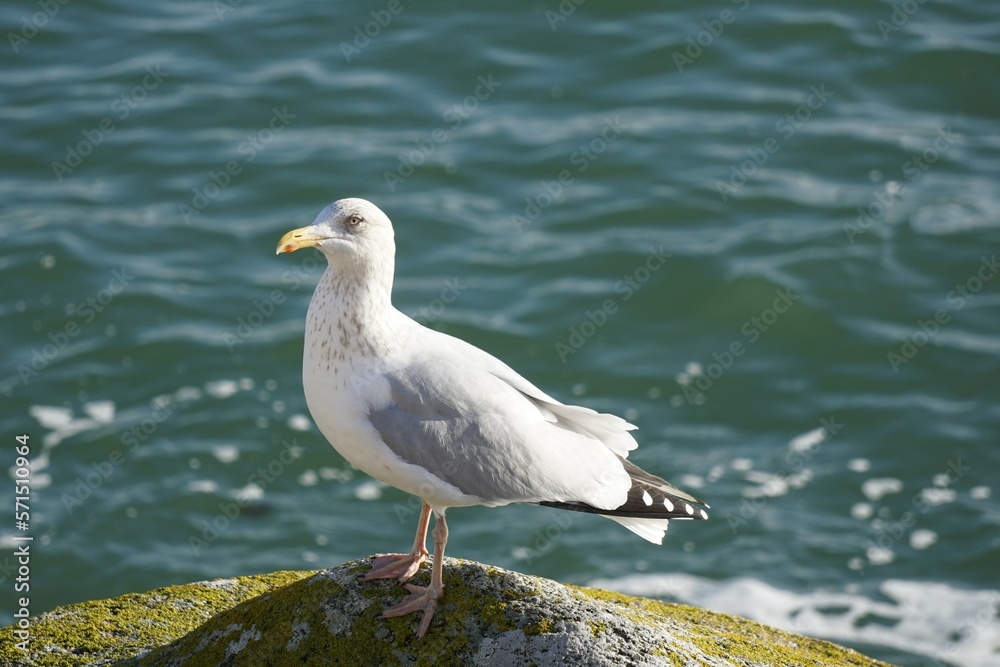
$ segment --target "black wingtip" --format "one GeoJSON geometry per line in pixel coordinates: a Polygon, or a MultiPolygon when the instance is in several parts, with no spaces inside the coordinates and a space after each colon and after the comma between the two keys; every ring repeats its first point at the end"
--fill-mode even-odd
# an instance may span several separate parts
{"type": "Polygon", "coordinates": [[[541,502],[537,504],[566,510],[599,514],[609,516],[655,519],[682,519],[705,520],[709,518],[706,511],[710,506],[694,496],[678,489],[665,480],[643,470],[626,459],[620,458],[624,470],[629,474],[632,484],[624,503],[615,509],[598,509],[585,502],[541,502]]]}
{"type": "Polygon", "coordinates": [[[598,514],[610,517],[624,517],[648,519],[667,519],[708,520],[708,514],[704,509],[683,499],[675,497],[668,498],[661,491],[658,498],[654,498],[650,490],[646,491],[651,502],[647,504],[640,489],[638,498],[634,497],[631,490],[628,500],[622,505],[614,509],[600,509],[583,502],[559,502],[543,501],[536,504],[559,509],[588,513],[598,514]]]}

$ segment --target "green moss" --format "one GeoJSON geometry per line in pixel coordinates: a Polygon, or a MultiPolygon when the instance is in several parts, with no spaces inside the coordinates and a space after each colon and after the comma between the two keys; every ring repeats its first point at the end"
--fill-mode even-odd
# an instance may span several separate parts
{"type": "Polygon", "coordinates": [[[686,667],[688,663],[683,658],[675,652],[668,649],[656,649],[652,651],[652,655],[656,655],[670,661],[670,664],[674,667],[686,667]]]}
{"type": "Polygon", "coordinates": [[[307,572],[282,571],[269,574],[162,588],[139,594],[127,594],[116,598],[92,601],[57,608],[32,620],[30,650],[27,654],[14,646],[16,640],[9,631],[0,634],[0,664],[15,664],[19,661],[27,661],[40,667],[66,665],[68,659],[83,665],[97,658],[120,659],[129,657],[146,647],[165,644],[191,631],[207,619],[237,603],[285,586],[313,573],[307,572]]]}
{"type": "MultiPolygon", "coordinates": [[[[500,632],[505,632],[519,627],[511,616],[510,603],[528,598],[532,593],[511,588],[503,588],[502,597],[483,596],[481,592],[472,587],[460,571],[456,569],[446,569],[444,577],[445,595],[442,601],[442,608],[448,607],[446,613],[455,620],[466,618],[481,618],[489,626],[500,632]]],[[[501,570],[493,568],[486,572],[487,577],[493,580],[505,573],[501,570]]]]}
{"type": "MultiPolygon", "coordinates": [[[[786,665],[876,667],[882,664],[831,643],[794,635],[744,619],[682,605],[560,584],[470,562],[445,559],[445,593],[426,637],[415,638],[421,614],[381,620],[381,613],[409,593],[395,581],[361,582],[360,577],[371,565],[366,558],[320,573],[290,572],[174,587],[54,610],[33,623],[35,653],[27,659],[13,647],[9,632],[0,636],[0,664],[60,666],[120,661],[121,667],[181,664],[192,666],[298,664],[348,664],[411,665],[468,664],[482,647],[494,652],[502,645],[485,643],[520,629],[523,635],[506,635],[507,645],[545,653],[562,644],[548,635],[565,630],[603,638],[582,650],[608,650],[608,658],[654,653],[671,665],[732,663],[753,667],[786,665]],[[630,638],[646,636],[644,647],[630,638]]],[[[425,564],[413,583],[424,584],[430,579],[429,564],[425,564]]],[[[524,653],[509,653],[507,659],[518,660],[524,653]]]]}
{"type": "Polygon", "coordinates": [[[598,600],[604,602],[619,605],[615,612],[637,623],[644,623],[648,621],[648,615],[640,603],[641,599],[614,592],[571,585],[565,586],[574,592],[582,599],[598,600]]]}
{"type": "Polygon", "coordinates": [[[548,618],[544,618],[535,623],[531,623],[524,626],[523,631],[526,635],[533,636],[552,633],[556,632],[557,630],[555,622],[548,618]]]}
{"type": "MultiPolygon", "coordinates": [[[[249,649],[240,653],[240,665],[267,665],[266,660],[257,661],[256,655],[269,656],[284,654],[290,664],[306,663],[320,655],[332,664],[399,664],[398,647],[419,645],[416,665],[431,665],[460,662],[470,648],[470,625],[484,623],[498,633],[517,627],[509,613],[509,601],[524,598],[523,592],[506,590],[502,599],[483,595],[472,588],[457,568],[447,568],[444,579],[446,592],[435,615],[433,629],[418,641],[414,635],[421,614],[385,619],[379,618],[384,609],[402,600],[408,592],[394,581],[369,581],[360,587],[358,599],[368,604],[364,611],[351,610],[349,624],[342,636],[335,636],[326,629],[327,619],[322,610],[342,595],[342,587],[321,576],[303,580],[289,586],[282,596],[244,602],[212,619],[193,635],[145,656],[136,665],[159,665],[170,659],[180,659],[192,667],[222,664],[230,657],[234,643],[246,638],[249,649]],[[305,649],[289,648],[295,624],[317,630],[305,649]],[[206,646],[204,637],[213,637],[206,646]]],[[[345,568],[352,578],[368,570],[368,563],[360,562],[345,568]]],[[[553,632],[554,623],[544,620],[540,631],[553,632]]],[[[429,567],[425,565],[415,579],[429,576],[429,567]]]]}
{"type": "Polygon", "coordinates": [[[591,628],[592,633],[595,637],[603,634],[607,632],[609,628],[607,624],[603,622],[599,621],[587,621],[587,625],[591,628]]]}
{"type": "MultiPolygon", "coordinates": [[[[683,621],[683,630],[679,634],[678,639],[692,643],[707,657],[723,659],[738,656],[746,660],[771,665],[807,665],[838,667],[848,667],[854,665],[886,665],[866,657],[855,651],[826,641],[791,634],[741,617],[719,613],[686,605],[633,597],[614,592],[575,586],[567,586],[582,596],[620,605],[618,612],[636,622],[645,625],[670,621],[671,630],[677,633],[676,625],[683,621]],[[803,655],[809,655],[810,659],[804,663],[803,655]]],[[[676,653],[664,652],[675,663],[676,653]]]]}

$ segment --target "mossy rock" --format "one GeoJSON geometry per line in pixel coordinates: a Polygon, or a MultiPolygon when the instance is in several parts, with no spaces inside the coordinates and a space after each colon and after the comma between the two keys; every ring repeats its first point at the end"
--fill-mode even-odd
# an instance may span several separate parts
{"type": "Polygon", "coordinates": [[[173,641],[198,627],[213,617],[241,603],[310,576],[314,572],[280,571],[270,574],[217,580],[161,588],[139,594],[128,594],[115,598],[92,601],[60,607],[31,619],[29,649],[27,653],[17,648],[12,625],[0,630],[0,665],[54,667],[68,665],[109,665],[173,641]]]}
{"type": "MultiPolygon", "coordinates": [[[[379,614],[407,594],[395,581],[360,582],[360,576],[371,566],[368,558],[319,572],[286,572],[185,585],[63,607],[32,620],[31,651],[26,654],[15,647],[10,627],[0,637],[0,664],[49,666],[118,664],[140,667],[244,665],[633,665],[703,666],[869,666],[886,665],[834,644],[789,633],[734,616],[592,589],[574,587],[473,562],[445,559],[445,595],[425,638],[415,638],[420,614],[381,620],[379,614]]],[[[427,565],[414,579],[420,583],[430,577],[427,565]]]]}

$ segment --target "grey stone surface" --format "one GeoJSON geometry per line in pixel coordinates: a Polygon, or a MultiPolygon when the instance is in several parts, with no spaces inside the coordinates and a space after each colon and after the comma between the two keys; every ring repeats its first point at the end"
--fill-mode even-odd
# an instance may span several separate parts
{"type": "MultiPolygon", "coordinates": [[[[204,582],[57,609],[33,621],[33,651],[24,655],[5,637],[0,638],[0,664],[47,666],[105,664],[141,666],[296,665],[532,665],[655,666],[706,665],[714,667],[815,666],[874,666],[883,664],[832,643],[791,634],[744,619],[690,607],[571,586],[473,562],[445,559],[445,595],[425,638],[415,639],[420,614],[390,619],[379,619],[381,612],[404,597],[406,591],[394,581],[361,582],[371,559],[362,559],[317,573],[287,572],[215,582],[204,582]]],[[[415,583],[424,584],[430,575],[426,566],[415,576],[415,583]]]]}

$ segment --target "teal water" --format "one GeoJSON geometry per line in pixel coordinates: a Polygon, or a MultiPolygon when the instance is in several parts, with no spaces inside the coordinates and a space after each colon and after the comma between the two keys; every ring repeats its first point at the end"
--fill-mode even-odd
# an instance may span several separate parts
{"type": "MultiPolygon", "coordinates": [[[[416,517],[407,496],[349,469],[308,420],[300,379],[304,317],[322,258],[312,251],[274,257],[276,240],[338,197],[359,196],[374,201],[394,219],[397,239],[396,305],[421,321],[491,351],[555,397],[624,416],[640,427],[634,461],[708,500],[713,521],[673,524],[662,547],[649,545],[610,521],[535,507],[471,508],[451,512],[449,553],[554,578],[691,602],[838,641],[900,665],[993,666],[1000,648],[999,530],[1000,295],[1000,7],[990,3],[850,2],[824,8],[752,2],[598,4],[236,2],[67,3],[50,17],[30,1],[0,7],[5,39],[0,49],[0,314],[3,468],[15,476],[15,436],[31,435],[31,611],[181,582],[291,568],[319,568],[409,545],[416,517]]],[[[0,624],[14,620],[14,481],[2,483],[0,624]]]]}

